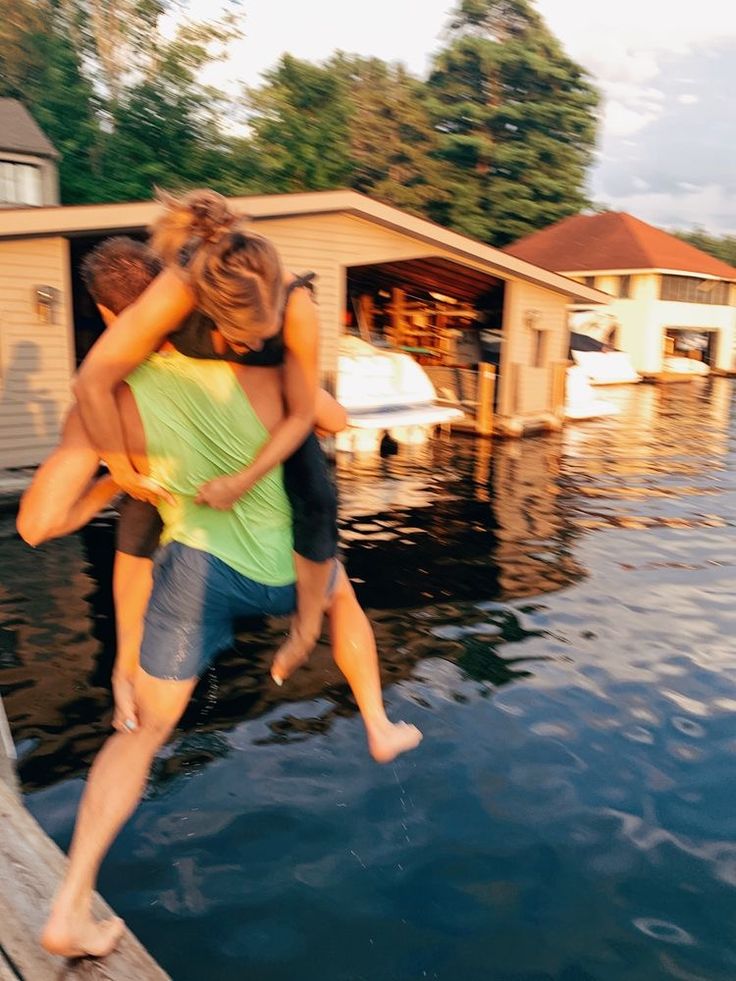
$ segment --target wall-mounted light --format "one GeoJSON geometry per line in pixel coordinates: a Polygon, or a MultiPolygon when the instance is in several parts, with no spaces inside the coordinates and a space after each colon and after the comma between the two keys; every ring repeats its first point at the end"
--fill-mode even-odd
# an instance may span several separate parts
{"type": "Polygon", "coordinates": [[[60,299],[60,292],[57,288],[50,286],[36,286],[32,292],[32,300],[35,307],[37,317],[43,323],[54,323],[56,314],[60,299]]]}

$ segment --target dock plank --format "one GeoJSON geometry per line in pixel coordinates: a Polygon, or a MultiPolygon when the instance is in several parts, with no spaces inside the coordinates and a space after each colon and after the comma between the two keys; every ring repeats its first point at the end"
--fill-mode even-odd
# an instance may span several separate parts
{"type": "MultiPolygon", "coordinates": [[[[17,981],[16,973],[28,981],[150,981],[172,981],[151,957],[137,939],[127,930],[118,950],[103,960],[86,959],[77,961],[68,961],[46,954],[38,943],[38,937],[49,910],[51,901],[65,868],[67,859],[22,805],[12,787],[0,779],[0,824],[4,830],[0,838],[0,946],[15,970],[5,963],[11,981],[17,981]]],[[[107,917],[113,914],[105,902],[97,895],[93,905],[95,917],[107,917]]],[[[5,981],[5,975],[0,972],[0,980],[5,981]]]]}
{"type": "Polygon", "coordinates": [[[17,780],[15,769],[16,753],[2,700],[0,697],[0,782],[5,781],[12,789],[17,790],[17,780]]]}
{"type": "Polygon", "coordinates": [[[0,981],[18,981],[18,977],[5,957],[1,949],[0,950],[0,981]]]}

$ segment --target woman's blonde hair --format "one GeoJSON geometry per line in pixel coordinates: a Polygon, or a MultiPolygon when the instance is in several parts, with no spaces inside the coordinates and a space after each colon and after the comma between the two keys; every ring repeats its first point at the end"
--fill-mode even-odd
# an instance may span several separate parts
{"type": "Polygon", "coordinates": [[[226,339],[239,343],[270,335],[277,329],[282,315],[285,296],[284,270],[277,249],[267,238],[249,232],[245,226],[245,218],[232,212],[225,197],[214,191],[203,189],[189,192],[179,197],[158,190],[157,197],[164,207],[163,213],[152,226],[150,244],[167,265],[183,268],[187,273],[201,310],[212,319],[226,339]]]}

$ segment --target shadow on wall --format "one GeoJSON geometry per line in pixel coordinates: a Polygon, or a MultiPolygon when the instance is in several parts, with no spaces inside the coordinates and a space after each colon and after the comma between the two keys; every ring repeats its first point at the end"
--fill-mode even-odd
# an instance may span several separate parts
{"type": "Polygon", "coordinates": [[[7,437],[21,448],[24,440],[33,438],[49,444],[58,439],[60,424],[60,412],[58,404],[51,396],[51,391],[44,386],[44,379],[41,373],[43,364],[43,353],[39,345],[26,339],[3,345],[0,366],[2,373],[0,388],[0,423],[7,437]]]}

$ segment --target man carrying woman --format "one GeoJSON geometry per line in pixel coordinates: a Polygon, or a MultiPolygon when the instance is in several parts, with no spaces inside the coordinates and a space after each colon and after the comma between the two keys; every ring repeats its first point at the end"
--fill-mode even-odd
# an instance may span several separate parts
{"type": "MultiPolygon", "coordinates": [[[[68,956],[103,955],[114,947],[122,930],[121,922],[94,923],[88,906],[100,862],[119,829],[138,803],[153,758],[176,724],[202,671],[231,640],[233,618],[256,613],[284,614],[294,609],[297,594],[291,557],[292,519],[280,467],[270,468],[225,508],[202,503],[204,497],[218,492],[217,482],[232,473],[259,473],[259,463],[287,429],[289,410],[283,403],[281,373],[270,366],[239,365],[217,357],[194,359],[183,355],[160,337],[155,346],[162,349],[134,371],[134,353],[153,343],[149,332],[145,345],[138,338],[121,357],[119,338],[110,350],[122,358],[127,385],[117,389],[113,402],[122,450],[103,452],[112,476],[84,490],[63,521],[47,524],[46,533],[67,531],[113,493],[116,475],[125,474],[129,491],[157,498],[164,529],[141,646],[140,664],[129,655],[125,693],[133,719],[117,716],[118,732],[105,744],[91,771],[70,853],[70,865],[42,939],[49,950],[68,956]]],[[[422,737],[415,727],[388,721],[383,706],[374,637],[341,566],[330,556],[318,608],[329,612],[335,659],[351,685],[363,717],[372,756],[383,763],[416,746],[422,737]]],[[[121,325],[124,306],[112,309],[99,300],[112,275],[105,265],[104,244],[87,265],[89,286],[114,331],[121,325]]],[[[73,433],[74,469],[92,474],[101,454],[77,424],[73,433]]],[[[34,544],[46,536],[33,528],[34,492],[32,488],[19,517],[19,527],[34,544]]],[[[261,329],[278,332],[279,310],[267,311],[273,296],[256,283],[254,294],[263,298],[261,329]]],[[[229,341],[212,332],[211,353],[222,352],[229,341]]],[[[139,245],[141,260],[152,276],[156,269],[145,246],[139,245]]],[[[247,332],[251,350],[263,345],[261,338],[247,332]]],[[[129,652],[138,629],[129,622],[129,652]]],[[[253,319],[242,318],[237,326],[253,329],[253,319]]],[[[257,249],[269,251],[262,239],[257,249]]],[[[264,262],[256,276],[269,268],[264,262]]]]}

